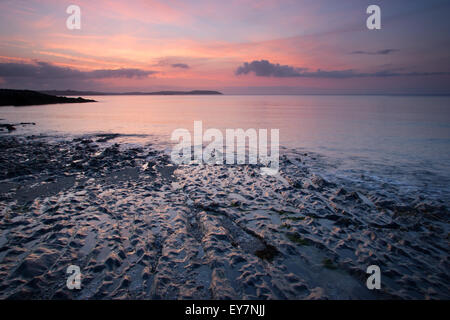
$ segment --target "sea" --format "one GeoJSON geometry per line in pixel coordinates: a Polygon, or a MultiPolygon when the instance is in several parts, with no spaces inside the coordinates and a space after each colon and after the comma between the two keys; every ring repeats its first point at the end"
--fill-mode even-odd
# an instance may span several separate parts
{"type": "Polygon", "coordinates": [[[211,95],[189,96],[86,96],[99,102],[93,103],[63,104],[21,107],[0,107],[0,123],[33,122],[37,125],[19,127],[12,135],[42,135],[57,139],[69,138],[82,135],[113,133],[121,135],[122,142],[133,144],[144,144],[154,140],[171,145],[170,137],[174,130],[183,128],[193,132],[195,121],[202,121],[203,129],[214,128],[224,131],[228,129],[279,129],[280,151],[294,149],[313,153],[327,159],[331,166],[321,169],[323,176],[359,181],[364,177],[370,176],[372,181],[380,181],[372,186],[379,189],[385,182],[396,186],[404,191],[418,192],[427,197],[448,201],[450,192],[450,96],[408,96],[284,95],[211,95]]]}

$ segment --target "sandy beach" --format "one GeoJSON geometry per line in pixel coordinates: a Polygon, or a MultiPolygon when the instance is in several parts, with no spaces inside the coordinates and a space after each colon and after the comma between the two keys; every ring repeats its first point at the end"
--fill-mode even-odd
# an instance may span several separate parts
{"type": "Polygon", "coordinates": [[[364,185],[326,178],[320,173],[334,162],[318,154],[295,149],[281,148],[280,170],[277,176],[261,176],[257,165],[172,165],[168,153],[150,144],[132,148],[117,142],[121,134],[106,134],[77,136],[56,142],[45,136],[11,136],[5,133],[0,137],[0,299],[7,299],[275,299],[448,299],[450,295],[448,240],[449,211],[447,201],[426,199],[418,193],[403,193],[393,185],[384,184],[380,189],[365,189],[364,185]],[[366,267],[374,263],[382,269],[383,290],[370,291],[366,287],[366,267]],[[82,289],[69,291],[66,286],[68,265],[79,265],[82,275],[82,289]]]}
{"type": "MultiPolygon", "coordinates": [[[[323,312],[361,317],[378,313],[385,317],[397,299],[402,313],[436,308],[423,306],[424,300],[450,301],[450,0],[412,1],[292,1],[252,0],[212,1],[98,1],[0,0],[0,300],[28,300],[7,302],[16,316],[22,311],[46,314],[53,313],[53,304],[97,304],[96,300],[105,300],[98,310],[130,315],[138,304],[147,313],[177,319],[236,319],[253,317],[283,319],[310,313],[317,317],[323,312]],[[45,304],[43,312],[36,310],[37,304],[45,304]],[[31,309],[18,305],[32,302],[31,309]],[[364,305],[362,314],[354,304],[364,305]]],[[[66,306],[64,313],[86,312],[84,307],[66,306]]]]}

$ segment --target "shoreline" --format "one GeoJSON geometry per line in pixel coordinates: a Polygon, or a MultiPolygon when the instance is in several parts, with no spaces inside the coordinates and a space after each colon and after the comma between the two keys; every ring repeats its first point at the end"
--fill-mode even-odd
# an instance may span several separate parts
{"type": "Polygon", "coordinates": [[[260,177],[258,165],[195,165],[173,166],[167,154],[151,145],[129,148],[114,141],[122,136],[117,134],[84,136],[53,143],[39,137],[0,136],[1,173],[0,206],[2,213],[0,224],[0,298],[41,298],[101,299],[120,298],[147,299],[225,299],[375,299],[398,298],[404,299],[449,298],[449,290],[446,272],[448,268],[448,206],[399,194],[391,185],[376,191],[341,185],[325,179],[312,167],[324,166],[315,155],[296,150],[283,150],[280,159],[280,175],[275,177],[260,177]],[[366,268],[373,263],[381,266],[383,281],[382,291],[372,292],[365,287],[366,268]],[[65,286],[67,265],[79,265],[83,274],[82,290],[70,291],[65,286]]]}
{"type": "Polygon", "coordinates": [[[4,89],[0,89],[0,107],[5,106],[12,106],[17,107],[26,106],[43,105],[54,104],[77,103],[81,103],[98,102],[91,99],[85,99],[80,97],[76,98],[72,98],[64,97],[53,95],[45,94],[40,92],[29,90],[20,90],[4,89]]]}

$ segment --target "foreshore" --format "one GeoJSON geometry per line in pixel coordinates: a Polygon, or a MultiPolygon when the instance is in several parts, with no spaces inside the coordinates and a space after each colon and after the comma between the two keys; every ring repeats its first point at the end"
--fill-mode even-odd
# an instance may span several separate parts
{"type": "Polygon", "coordinates": [[[278,176],[261,176],[257,165],[173,165],[167,154],[150,144],[131,148],[114,141],[121,135],[109,134],[78,136],[56,142],[44,136],[10,136],[5,133],[0,136],[0,298],[23,299],[365,299],[448,299],[450,295],[448,240],[449,213],[447,203],[428,200],[417,194],[402,195],[394,186],[386,185],[380,190],[369,190],[324,178],[318,169],[327,162],[319,156],[302,150],[282,149],[278,176]],[[381,290],[368,290],[366,286],[368,265],[379,265],[382,271],[381,290]],[[79,266],[82,274],[81,290],[68,290],[66,269],[71,265],[79,266]]]}

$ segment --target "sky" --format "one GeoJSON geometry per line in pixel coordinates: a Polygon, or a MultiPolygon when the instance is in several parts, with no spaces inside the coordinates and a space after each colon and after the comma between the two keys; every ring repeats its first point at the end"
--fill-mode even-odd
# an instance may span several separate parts
{"type": "Polygon", "coordinates": [[[446,0],[278,0],[130,0],[126,1],[0,0],[0,88],[44,90],[92,90],[110,92],[176,90],[218,90],[227,94],[450,94],[450,1],[446,0]],[[367,7],[374,4],[381,8],[381,30],[369,30],[366,25],[367,7]],[[70,15],[65,11],[69,5],[78,5],[81,10],[81,30],[71,30],[66,27],[66,21],[70,15]]]}

